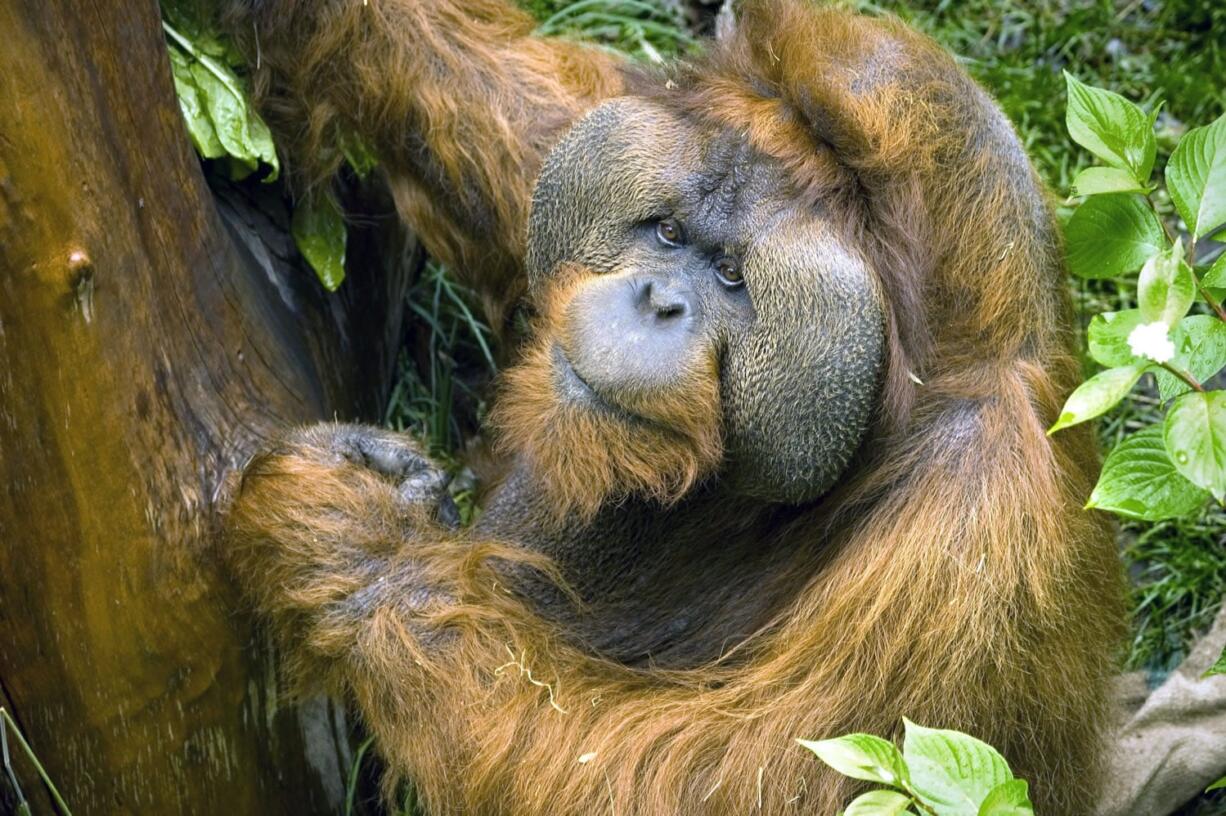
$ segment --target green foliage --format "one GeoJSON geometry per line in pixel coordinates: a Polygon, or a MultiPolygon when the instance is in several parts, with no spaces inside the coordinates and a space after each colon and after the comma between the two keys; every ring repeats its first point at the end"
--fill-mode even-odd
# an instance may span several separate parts
{"type": "Polygon", "coordinates": [[[934,816],[1033,816],[1026,781],[1015,779],[1004,758],[988,744],[960,732],[926,728],[904,719],[904,739],[901,753],[891,742],[872,735],[856,734],[820,741],[797,740],[828,765],[845,776],[888,786],[859,796],[844,809],[844,816],[886,816],[917,812],[934,816]]]}
{"type": "Polygon", "coordinates": [[[387,407],[384,425],[407,432],[424,441],[431,454],[443,463],[454,476],[451,493],[465,525],[476,513],[472,480],[462,469],[458,456],[464,445],[477,431],[485,408],[481,388],[493,375],[496,368],[490,329],[475,316],[475,295],[454,281],[446,269],[437,263],[429,263],[408,294],[407,304],[415,324],[415,333],[399,359],[400,373],[387,407]]]}
{"type": "Polygon", "coordinates": [[[877,736],[856,733],[833,739],[817,741],[798,740],[799,744],[815,753],[821,760],[843,775],[856,779],[890,785],[902,785],[906,778],[906,767],[903,757],[894,744],[877,736]]]}
{"type": "Polygon", "coordinates": [[[1184,394],[1175,400],[1167,414],[1163,429],[1163,436],[1166,448],[1180,474],[1196,485],[1207,490],[1221,503],[1226,497],[1226,392],[1215,391],[1206,393],[1197,392],[1184,394]]]}
{"type": "Polygon", "coordinates": [[[334,196],[329,192],[305,200],[296,207],[292,216],[291,233],[299,250],[315,271],[320,281],[328,291],[336,291],[345,276],[345,257],[347,242],[347,232],[342,211],[334,196]]]}
{"type": "Polygon", "coordinates": [[[1128,194],[1112,194],[1092,196],[1073,215],[1066,228],[1070,271],[1079,277],[1090,279],[1113,278],[1135,272],[1150,258],[1163,248],[1165,241],[1161,224],[1154,213],[1139,196],[1128,194]]]}
{"type": "Polygon", "coordinates": [[[1085,85],[1065,70],[1068,97],[1066,124],[1070,136],[1111,168],[1125,172],[1137,186],[1143,187],[1147,184],[1156,156],[1156,140],[1153,130],[1157,109],[1148,117],[1138,107],[1114,92],[1085,85]]]}
{"type": "Polygon", "coordinates": [[[1179,474],[1167,453],[1161,427],[1154,426],[1132,434],[1117,445],[1104,462],[1102,474],[1089,499],[1086,507],[1105,510],[1133,519],[1152,521],[1191,514],[1204,504],[1207,493],[1179,474]]]}
{"type": "MultiPolygon", "coordinates": [[[[1217,259],[1209,268],[1205,273],[1203,279],[1203,284],[1207,287],[1213,288],[1226,287],[1226,253],[1222,253],[1217,259]]],[[[1220,240],[1223,236],[1219,234],[1217,237],[1220,240]]]]}
{"type": "Polygon", "coordinates": [[[861,795],[847,805],[843,812],[843,816],[896,816],[900,814],[911,813],[908,809],[912,803],[910,797],[900,792],[887,790],[874,790],[861,795]]]}
{"type": "Polygon", "coordinates": [[[1070,395],[1057,421],[1048,432],[1050,434],[1062,429],[1100,416],[1112,408],[1127,394],[1140,378],[1148,366],[1143,362],[1135,364],[1108,369],[1087,380],[1070,395]]]}
{"type": "MultiPolygon", "coordinates": [[[[1191,265],[1197,236],[1211,233],[1226,222],[1226,154],[1226,117],[1211,126],[1190,131],[1175,149],[1165,173],[1168,188],[1191,233],[1186,250],[1182,238],[1168,238],[1149,199],[1138,194],[1090,193],[1069,221],[1066,232],[1071,269],[1084,278],[1121,277],[1141,266],[1136,286],[1138,309],[1106,314],[1092,321],[1089,331],[1090,354],[1097,361],[1111,367],[1086,381],[1072,393],[1049,433],[1105,414],[1123,400],[1147,370],[1162,375],[1157,383],[1162,399],[1174,398],[1162,426],[1163,451],[1156,450],[1157,435],[1145,431],[1134,435],[1112,452],[1088,504],[1136,519],[1157,520],[1190,513],[1202,506],[1206,491],[1220,502],[1226,499],[1226,392],[1207,389],[1204,383],[1226,365],[1226,312],[1200,283],[1191,265]],[[1211,313],[1188,316],[1199,292],[1211,313]]],[[[1067,121],[1071,137],[1109,165],[1107,169],[1129,174],[1139,187],[1147,186],[1155,155],[1154,120],[1121,96],[1085,85],[1066,73],[1069,98],[1067,121]]],[[[1100,184],[1082,188],[1105,190],[1112,185],[1100,184]]]]}
{"type": "Polygon", "coordinates": [[[1106,312],[1093,317],[1087,331],[1088,352],[1093,360],[1104,366],[1111,367],[1130,365],[1138,361],[1128,342],[1128,337],[1143,321],[1140,309],[1129,309],[1116,312],[1106,312]]]}
{"type": "Polygon", "coordinates": [[[175,86],[191,139],[201,156],[208,159],[228,158],[232,177],[241,178],[255,171],[263,164],[271,168],[264,181],[273,181],[279,175],[279,163],[270,132],[264,122],[249,104],[241,81],[231,65],[207,52],[219,48],[216,38],[202,39],[198,46],[164,20],[163,27],[168,37],[168,47],[175,86]]]}
{"type": "Polygon", "coordinates": [[[1226,24],[1226,5],[1214,0],[1171,0],[1161,3],[1065,2],[1024,2],[1020,0],[859,0],[857,5],[868,10],[883,9],[894,12],[935,37],[961,58],[966,68],[989,89],[1016,127],[1043,177],[1055,188],[1065,191],[1090,156],[1069,150],[1065,129],[1065,110],[1053,103],[1067,92],[1062,70],[1074,65],[1081,79],[1152,107],[1160,95],[1164,102],[1157,133],[1159,157],[1170,152],[1167,136],[1178,133],[1184,122],[1207,122],[1226,108],[1226,40],[1220,35],[1226,24]]]}
{"type": "MultiPolygon", "coordinates": [[[[1129,564],[1132,579],[1131,604],[1134,610],[1133,635],[1129,650],[1128,665],[1130,669],[1148,669],[1157,683],[1186,656],[1194,635],[1205,630],[1212,624],[1222,597],[1226,594],[1226,548],[1222,547],[1221,531],[1226,527],[1226,511],[1211,503],[1197,515],[1178,515],[1153,524],[1123,519],[1124,560],[1129,564]]],[[[1161,427],[1149,426],[1148,433],[1161,433],[1161,427]]]]}
{"type": "MultiPolygon", "coordinates": [[[[224,162],[230,178],[243,179],[264,165],[270,169],[263,180],[270,183],[279,177],[280,165],[270,130],[252,106],[243,74],[244,64],[232,41],[220,31],[208,5],[190,0],[162,0],[162,12],[175,88],[191,141],[201,158],[224,162]]],[[[343,212],[335,196],[329,190],[307,197],[293,212],[291,233],[300,252],[328,291],[335,291],[345,277],[344,264],[347,236],[343,212]]],[[[341,133],[337,146],[358,178],[365,178],[378,163],[374,154],[355,134],[341,133]]]]}
{"type": "Polygon", "coordinates": [[[1175,149],[1166,168],[1166,182],[1172,199],[1194,240],[1207,234],[1226,223],[1226,113],[1209,126],[1196,128],[1188,132],[1175,149]]]}
{"type": "Polygon", "coordinates": [[[540,22],[537,33],[543,35],[565,35],[599,43],[635,58],[657,63],[693,47],[695,40],[686,29],[680,11],[681,5],[658,0],[520,0],[521,4],[540,22]]]}
{"type": "MultiPolygon", "coordinates": [[[[1207,382],[1226,365],[1226,324],[1214,315],[1199,314],[1186,317],[1175,328],[1172,333],[1175,352],[1172,363],[1175,368],[1189,372],[1195,381],[1207,382]]],[[[1192,389],[1189,384],[1167,371],[1159,370],[1154,373],[1161,401],[1166,402],[1192,389]]]]}
{"type": "Polygon", "coordinates": [[[1226,674],[1226,652],[1224,652],[1204,674],[1203,677],[1208,677],[1226,674]]]}
{"type": "Polygon", "coordinates": [[[1138,280],[1137,298],[1144,323],[1161,322],[1167,326],[1175,326],[1188,311],[1195,298],[1196,283],[1191,269],[1184,260],[1181,243],[1177,240],[1174,246],[1158,252],[1147,260],[1141,270],[1138,280]]]}

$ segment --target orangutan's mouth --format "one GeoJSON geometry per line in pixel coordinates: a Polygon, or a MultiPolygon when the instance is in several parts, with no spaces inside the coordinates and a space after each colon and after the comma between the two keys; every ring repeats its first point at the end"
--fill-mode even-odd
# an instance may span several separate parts
{"type": "Polygon", "coordinates": [[[559,344],[555,343],[552,349],[552,357],[555,387],[558,393],[567,403],[584,406],[591,409],[620,416],[627,419],[637,419],[637,416],[608,400],[589,384],[575,368],[559,344]]]}

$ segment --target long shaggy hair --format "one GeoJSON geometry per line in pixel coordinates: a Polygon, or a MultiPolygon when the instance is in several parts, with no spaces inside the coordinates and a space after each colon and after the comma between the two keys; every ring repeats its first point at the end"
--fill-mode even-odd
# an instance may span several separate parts
{"type": "Polygon", "coordinates": [[[650,497],[664,504],[676,501],[719,465],[722,457],[721,416],[716,360],[710,355],[676,374],[670,385],[632,399],[617,415],[559,400],[555,392],[554,344],[566,344],[563,315],[584,278],[582,270],[564,270],[543,296],[541,314],[527,350],[517,364],[503,373],[500,391],[489,421],[497,436],[497,450],[509,457],[522,457],[549,498],[547,503],[559,522],[574,514],[590,520],[601,507],[634,495],[650,497]]]}
{"type": "MultiPolygon", "coordinates": [[[[1091,433],[1083,428],[1044,436],[1079,374],[1054,220],[1006,120],[943,51],[902,25],[790,0],[744,2],[736,37],[675,72],[655,96],[696,116],[732,127],[792,170],[800,196],[843,178],[839,208],[888,298],[889,365],[878,422],[844,483],[821,503],[771,531],[772,575],[732,575],[745,586],[799,586],[756,632],[715,662],[680,670],[625,666],[594,655],[549,623],[504,580],[510,561],[549,572],[531,550],[437,528],[405,511],[392,482],[312,448],[282,448],[252,465],[228,522],[226,551],[238,580],[277,634],[301,682],[322,682],[356,703],[388,763],[387,788],[411,777],[432,815],[834,813],[857,789],[793,743],[855,731],[896,735],[902,718],[971,732],[1002,749],[1045,815],[1091,813],[1108,681],[1122,627],[1121,574],[1108,521],[1081,509],[1099,465],[1091,433]]],[[[544,150],[564,125],[597,101],[640,82],[601,54],[530,38],[522,14],[493,0],[273,3],[257,18],[264,64],[283,127],[307,122],[310,148],[327,122],[341,120],[373,142],[393,183],[407,185],[401,212],[440,253],[474,273],[496,258],[487,295],[522,292],[507,276],[522,263],[527,192],[544,150]]],[[[508,450],[533,459],[558,504],[589,512],[596,502],[637,490],[673,498],[711,468],[720,456],[711,372],[691,372],[684,410],[667,394],[657,406],[669,433],[580,418],[551,404],[543,356],[569,289],[560,285],[520,366],[509,371],[495,416],[508,450]]],[[[725,544],[723,529],[709,530],[711,548],[725,544]]]]}

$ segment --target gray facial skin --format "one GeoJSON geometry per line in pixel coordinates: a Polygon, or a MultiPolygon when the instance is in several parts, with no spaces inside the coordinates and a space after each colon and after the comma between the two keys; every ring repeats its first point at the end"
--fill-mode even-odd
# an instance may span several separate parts
{"type": "Polygon", "coordinates": [[[718,366],[727,458],[720,480],[734,493],[767,501],[799,504],[822,496],[842,473],[866,432],[878,394],[884,355],[883,309],[875,280],[855,250],[843,244],[821,212],[798,207],[780,168],[731,131],[711,135],[649,101],[627,98],[605,103],[576,125],[549,155],[533,196],[527,266],[531,286],[538,291],[563,264],[572,263],[609,280],[586,288],[567,313],[569,346],[555,352],[560,396],[617,407],[665,383],[678,372],[713,355],[718,366]],[[657,230],[661,220],[680,227],[678,241],[664,241],[657,230]],[[739,286],[720,278],[721,263],[744,278],[739,286]]]}

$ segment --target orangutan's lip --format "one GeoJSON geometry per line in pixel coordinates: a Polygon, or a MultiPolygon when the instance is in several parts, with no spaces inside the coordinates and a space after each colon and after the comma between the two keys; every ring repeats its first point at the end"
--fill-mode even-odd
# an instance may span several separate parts
{"type": "Polygon", "coordinates": [[[552,356],[555,385],[560,395],[569,401],[601,411],[627,416],[627,412],[607,401],[579,374],[559,344],[555,343],[552,348],[552,356]]]}

